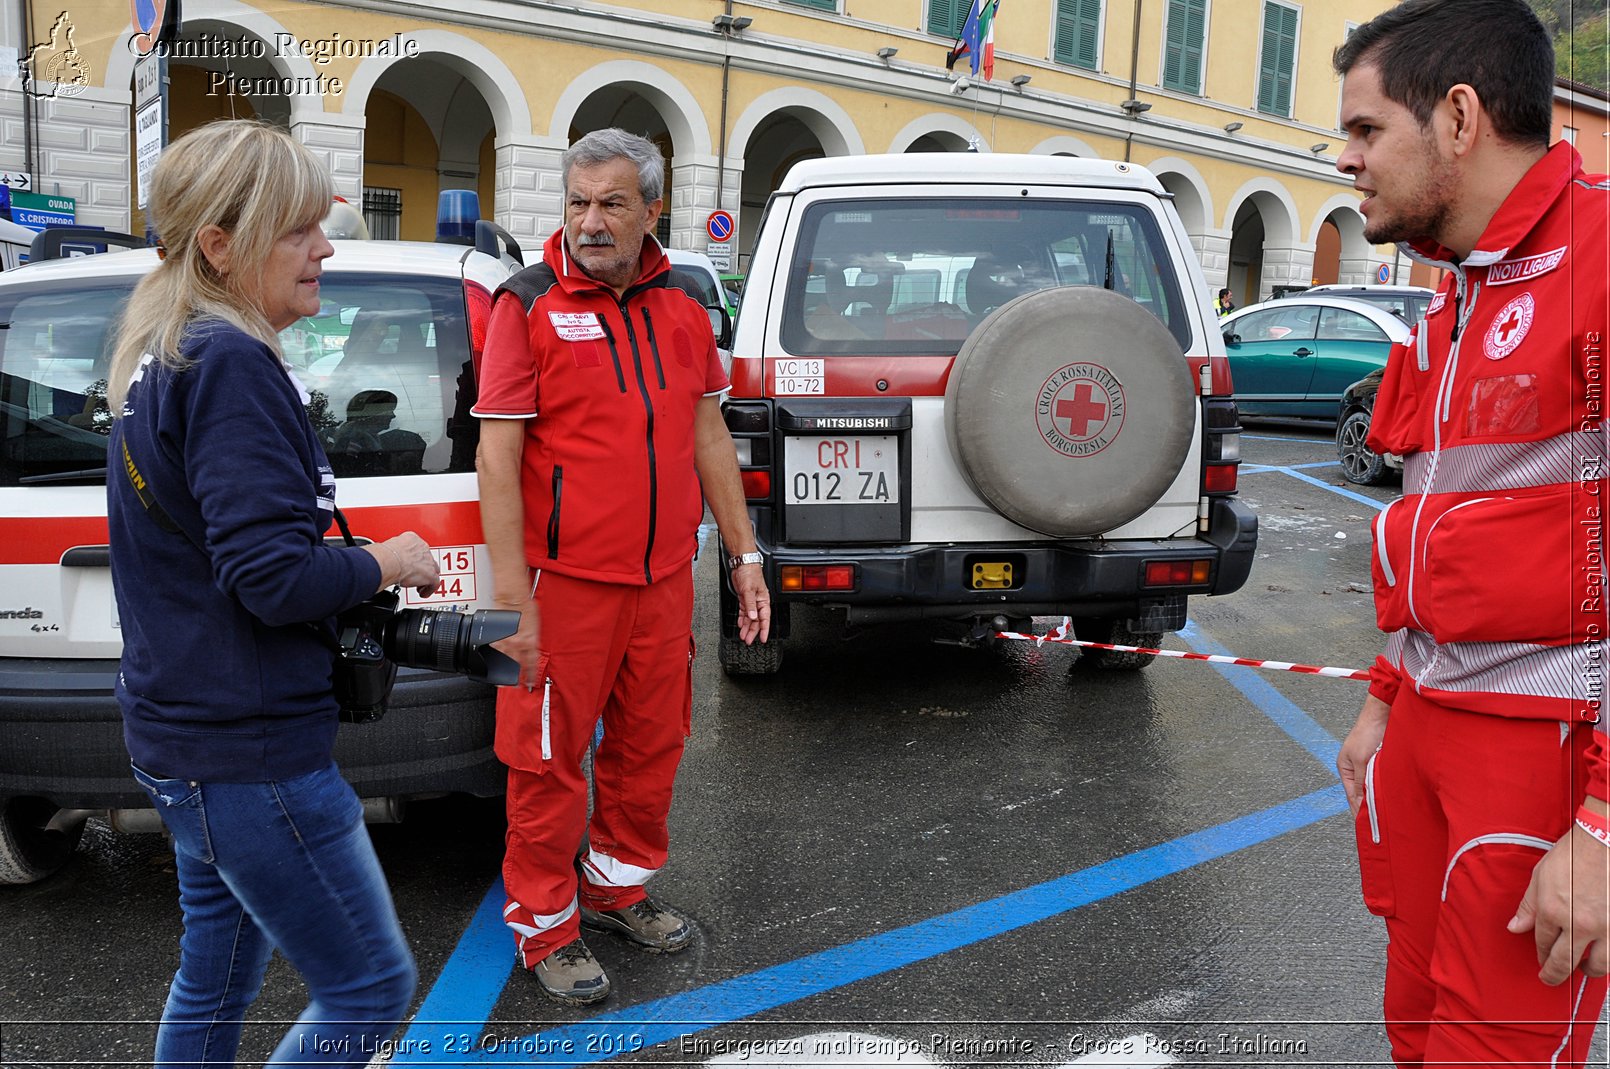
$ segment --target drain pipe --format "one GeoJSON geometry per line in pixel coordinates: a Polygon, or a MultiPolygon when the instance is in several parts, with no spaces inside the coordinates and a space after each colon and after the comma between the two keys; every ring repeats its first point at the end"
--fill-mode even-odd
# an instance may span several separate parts
{"type": "Polygon", "coordinates": [[[31,0],[19,0],[21,11],[22,42],[20,52],[24,59],[19,63],[28,63],[25,74],[20,68],[22,88],[23,131],[24,141],[24,168],[32,177],[32,189],[38,191],[42,180],[38,172],[35,157],[33,90],[34,77],[29,54],[35,42],[34,37],[31,0]]]}
{"type": "MultiPolygon", "coordinates": [[[[1132,41],[1131,64],[1129,83],[1128,101],[1136,100],[1138,69],[1139,35],[1141,29],[1142,9],[1143,0],[1134,0],[1134,14],[1132,28],[1132,41]]],[[[1133,133],[1136,116],[1132,112],[1129,116],[1131,122],[1125,139],[1124,162],[1130,162],[1133,133]]]]}

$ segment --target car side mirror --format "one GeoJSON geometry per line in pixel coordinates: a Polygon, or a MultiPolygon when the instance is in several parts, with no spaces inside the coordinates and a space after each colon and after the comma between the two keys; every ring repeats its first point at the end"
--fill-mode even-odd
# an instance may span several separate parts
{"type": "Polygon", "coordinates": [[[1223,340],[1225,345],[1230,346],[1238,345],[1241,340],[1240,336],[1236,333],[1232,331],[1225,331],[1223,334],[1223,340]]]}
{"type": "Polygon", "coordinates": [[[718,306],[707,306],[707,311],[718,348],[727,349],[732,346],[732,320],[726,309],[718,306]]]}

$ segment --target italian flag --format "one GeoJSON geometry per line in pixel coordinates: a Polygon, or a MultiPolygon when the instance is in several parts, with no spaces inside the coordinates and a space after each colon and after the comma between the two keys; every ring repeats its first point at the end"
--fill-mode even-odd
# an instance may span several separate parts
{"type": "Polygon", "coordinates": [[[957,42],[947,57],[946,63],[947,69],[954,69],[955,62],[964,56],[969,56],[972,75],[977,76],[981,69],[985,80],[992,80],[994,64],[994,24],[1000,0],[972,0],[972,4],[957,42]]]}

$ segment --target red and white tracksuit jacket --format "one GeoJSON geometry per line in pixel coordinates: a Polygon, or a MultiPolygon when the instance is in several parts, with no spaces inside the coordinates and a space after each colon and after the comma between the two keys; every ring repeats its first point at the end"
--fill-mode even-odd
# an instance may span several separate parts
{"type": "Polygon", "coordinates": [[[643,884],[666,862],[672,785],[690,726],[693,592],[690,567],[704,503],[695,465],[695,419],[702,400],[728,389],[706,312],[681,289],[668,285],[669,264],[656,240],[645,238],[638,281],[621,296],[583,273],[566,255],[562,229],[546,242],[543,262],[513,276],[496,294],[479,376],[478,418],[523,419],[522,494],[526,517],[525,547],[541,622],[538,688],[500,687],[495,747],[508,768],[505,918],[527,969],[578,935],[578,906],[616,910],[643,899],[643,884]],[[594,808],[588,821],[588,781],[581,768],[601,717],[605,729],[593,763],[594,808]]]}
{"type": "Polygon", "coordinates": [[[1404,493],[1375,523],[1373,571],[1378,625],[1391,636],[1372,670],[1371,692],[1392,706],[1385,741],[1369,768],[1358,830],[1366,901],[1389,921],[1387,1014],[1399,1064],[1450,1059],[1482,1064],[1567,1064],[1582,1057],[1605,987],[1580,975],[1560,989],[1540,985],[1532,935],[1513,936],[1504,929],[1544,851],[1565,834],[1584,794],[1606,797],[1606,749],[1601,712],[1610,653],[1604,546],[1610,487],[1605,410],[1605,336],[1610,327],[1610,184],[1584,173],[1574,148],[1558,143],[1528,172],[1461,263],[1445,248],[1409,247],[1411,256],[1451,272],[1407,343],[1392,351],[1371,420],[1370,448],[1405,456],[1404,493]],[[1470,1024],[1502,1019],[1545,1022],[1528,1027],[1470,1024]]]}

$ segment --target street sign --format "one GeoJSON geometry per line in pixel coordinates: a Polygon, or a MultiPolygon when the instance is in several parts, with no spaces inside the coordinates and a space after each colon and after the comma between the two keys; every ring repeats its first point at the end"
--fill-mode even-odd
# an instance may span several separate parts
{"type": "Polygon", "coordinates": [[[732,271],[731,243],[710,241],[707,245],[706,254],[718,272],[732,271]]]}
{"type": "Polygon", "coordinates": [[[161,76],[161,56],[155,53],[138,57],[135,61],[134,70],[134,90],[136,112],[142,110],[148,105],[157,101],[160,94],[161,76]]]}
{"type": "Polygon", "coordinates": [[[137,188],[137,207],[142,210],[147,207],[150,179],[163,148],[162,100],[158,97],[138,110],[135,117],[137,188]]]}
{"type": "Polygon", "coordinates": [[[12,193],[12,221],[37,232],[53,226],[73,226],[76,219],[76,200],[70,197],[41,195],[23,192],[12,193]]]}
{"type": "Polygon", "coordinates": [[[1391,276],[1391,270],[1389,266],[1385,264],[1381,264],[1376,273],[1376,281],[1381,284],[1386,284],[1389,280],[1391,276]]]}
{"type": "Polygon", "coordinates": [[[730,213],[723,210],[715,210],[709,216],[707,222],[707,232],[712,242],[726,242],[730,240],[735,229],[735,222],[733,217],[730,213]]]}
{"type": "Polygon", "coordinates": [[[0,171],[0,184],[8,185],[13,193],[22,192],[29,192],[33,191],[32,175],[27,172],[18,172],[0,171]]]}

